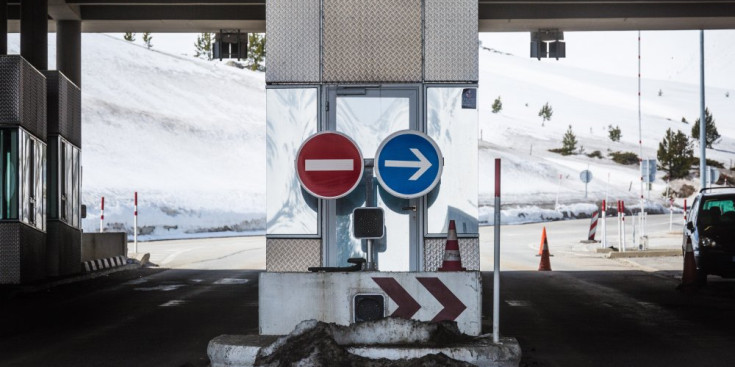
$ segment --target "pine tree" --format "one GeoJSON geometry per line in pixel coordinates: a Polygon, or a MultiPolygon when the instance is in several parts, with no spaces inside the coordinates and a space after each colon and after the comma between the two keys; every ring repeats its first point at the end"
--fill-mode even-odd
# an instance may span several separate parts
{"type": "Polygon", "coordinates": [[[151,39],[152,41],[152,36],[150,32],[146,32],[144,33],[143,34],[143,40],[146,45],[149,50],[152,46],[151,39]]]}
{"type": "Polygon", "coordinates": [[[266,55],[265,47],[266,43],[266,38],[265,34],[252,33],[248,35],[248,54],[247,56],[250,63],[250,69],[254,71],[260,70],[261,71],[265,71],[265,66],[263,65],[266,55]]]}
{"type": "MultiPolygon", "coordinates": [[[[712,145],[720,140],[720,136],[715,125],[715,122],[708,108],[705,108],[705,140],[707,148],[712,148],[712,145]]],[[[694,140],[699,141],[700,137],[700,119],[697,119],[694,124],[692,128],[691,135],[694,140]]]]}
{"type": "Polygon", "coordinates": [[[550,107],[547,101],[544,106],[543,105],[539,112],[538,116],[542,117],[542,126],[544,126],[544,122],[546,121],[550,121],[553,114],[553,109],[552,111],[551,105],[550,107]]]}
{"type": "Polygon", "coordinates": [[[492,113],[498,113],[498,112],[502,111],[502,103],[501,98],[499,95],[495,100],[492,105],[492,113]]]}
{"type": "Polygon", "coordinates": [[[127,32],[125,33],[124,34],[124,40],[131,42],[134,42],[135,40],[135,33],[127,32]]]}
{"type": "Polygon", "coordinates": [[[565,134],[563,138],[561,152],[562,155],[572,155],[576,148],[577,140],[575,135],[572,130],[571,124],[565,134]]]}
{"type": "Polygon", "coordinates": [[[621,137],[621,132],[620,128],[616,124],[616,127],[612,127],[612,125],[609,125],[608,128],[609,137],[611,141],[615,142],[619,142],[621,137]]]}
{"type": "Polygon", "coordinates": [[[693,149],[689,140],[684,133],[679,130],[675,134],[669,127],[663,139],[659,144],[657,155],[658,162],[661,169],[668,172],[668,179],[682,178],[687,176],[691,165],[691,161],[693,154],[693,149]]]}
{"type": "Polygon", "coordinates": [[[197,38],[195,45],[195,57],[199,57],[203,56],[207,58],[207,60],[212,60],[212,42],[214,38],[214,34],[206,32],[207,33],[201,33],[197,38]]]}

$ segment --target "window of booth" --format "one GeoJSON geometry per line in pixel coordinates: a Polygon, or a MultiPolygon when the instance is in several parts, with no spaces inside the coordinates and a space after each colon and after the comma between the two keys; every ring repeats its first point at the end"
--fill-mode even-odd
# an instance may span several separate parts
{"type": "Polygon", "coordinates": [[[440,182],[434,190],[427,195],[428,206],[426,233],[444,236],[448,229],[449,220],[455,220],[457,234],[476,235],[479,231],[477,218],[478,214],[478,144],[477,129],[478,113],[476,108],[464,108],[462,101],[463,91],[474,88],[460,87],[428,87],[426,93],[427,117],[427,133],[437,144],[441,150],[444,158],[444,168],[440,182]]]}
{"type": "Polygon", "coordinates": [[[19,136],[19,165],[18,176],[20,200],[20,221],[45,231],[46,223],[46,196],[45,189],[46,145],[41,141],[25,131],[20,129],[19,136]]]}
{"type": "Polygon", "coordinates": [[[18,220],[42,230],[46,229],[46,193],[45,189],[46,171],[46,144],[22,129],[14,128],[0,129],[0,153],[2,157],[0,161],[0,191],[0,220],[18,220]]]}
{"type": "Polygon", "coordinates": [[[48,214],[50,218],[60,220],[76,228],[81,228],[80,215],[81,206],[79,197],[81,180],[80,149],[73,145],[61,136],[49,140],[49,148],[55,159],[51,159],[53,167],[48,168],[53,171],[50,176],[49,187],[51,187],[48,214]]]}
{"type": "Polygon", "coordinates": [[[17,220],[19,215],[18,204],[18,189],[17,185],[18,167],[18,129],[0,129],[0,220],[17,220]]]}
{"type": "Polygon", "coordinates": [[[304,237],[319,235],[318,200],[303,190],[296,175],[295,160],[299,148],[306,139],[317,132],[318,124],[318,99],[317,88],[269,88],[266,92],[266,122],[267,136],[266,147],[267,151],[266,176],[266,203],[267,235],[278,235],[304,237]]]}

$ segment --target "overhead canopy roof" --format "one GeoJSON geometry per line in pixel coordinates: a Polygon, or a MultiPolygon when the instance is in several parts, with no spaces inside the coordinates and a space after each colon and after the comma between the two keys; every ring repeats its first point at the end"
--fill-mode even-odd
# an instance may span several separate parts
{"type": "MultiPolygon", "coordinates": [[[[479,0],[479,31],[530,31],[545,28],[555,28],[568,31],[618,30],[735,29],[735,0],[671,0],[667,1],[655,0],[479,0]]],[[[55,20],[81,20],[83,32],[202,32],[223,29],[239,29],[245,32],[265,32],[265,0],[49,0],[50,31],[55,30],[55,20]]],[[[19,0],[9,0],[10,32],[19,31],[19,0]]]]}

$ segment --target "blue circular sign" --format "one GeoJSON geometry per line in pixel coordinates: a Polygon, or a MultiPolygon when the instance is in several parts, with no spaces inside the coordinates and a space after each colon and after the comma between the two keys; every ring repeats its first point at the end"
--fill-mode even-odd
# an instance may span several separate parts
{"type": "Polygon", "coordinates": [[[443,159],[439,147],[428,135],[414,130],[402,130],[394,133],[387,137],[379,146],[375,157],[375,169],[376,177],[383,188],[388,192],[396,197],[408,199],[419,197],[424,195],[431,191],[439,181],[442,173],[443,159]]]}

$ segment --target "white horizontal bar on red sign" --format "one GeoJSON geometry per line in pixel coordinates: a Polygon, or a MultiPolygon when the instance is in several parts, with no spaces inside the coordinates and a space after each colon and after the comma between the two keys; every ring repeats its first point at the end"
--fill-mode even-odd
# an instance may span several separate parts
{"type": "Polygon", "coordinates": [[[354,170],[354,165],[352,159],[305,159],[305,171],[350,171],[354,170]]]}

